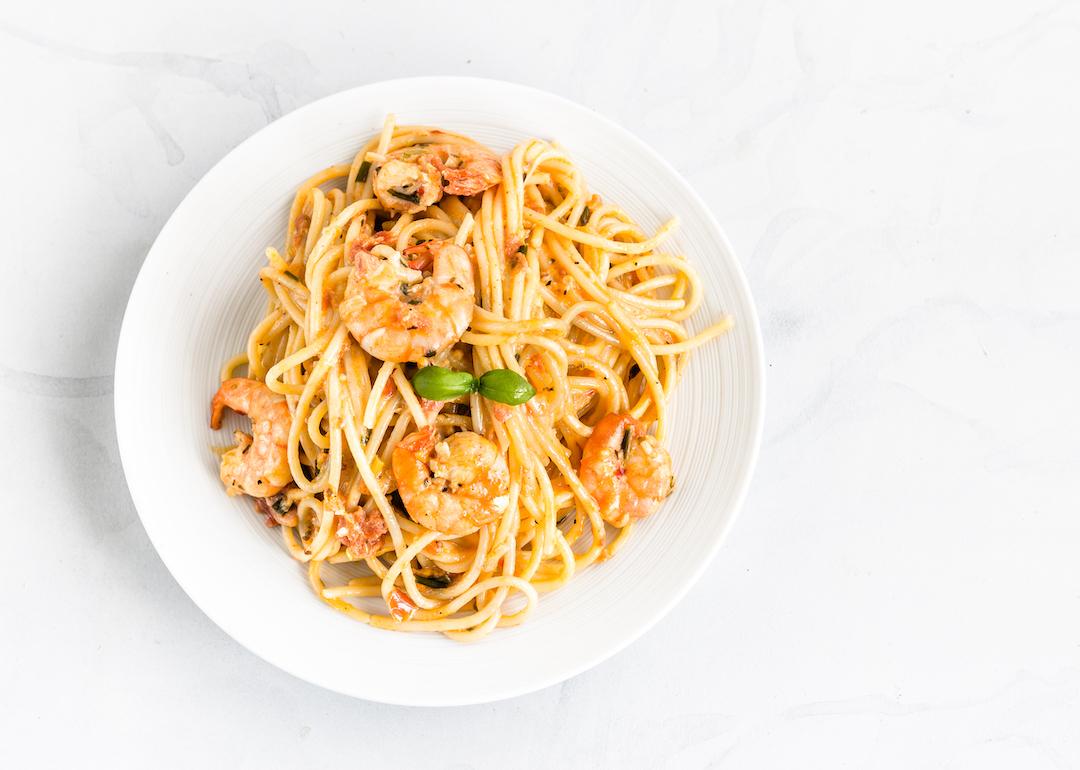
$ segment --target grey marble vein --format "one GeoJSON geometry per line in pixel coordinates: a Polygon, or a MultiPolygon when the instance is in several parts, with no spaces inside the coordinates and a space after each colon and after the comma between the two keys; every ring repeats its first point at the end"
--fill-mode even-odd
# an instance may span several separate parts
{"type": "Polygon", "coordinates": [[[59,376],[46,375],[14,369],[0,364],[0,393],[11,392],[50,398],[75,399],[98,398],[111,395],[113,390],[113,375],[83,377],[59,376]]]}

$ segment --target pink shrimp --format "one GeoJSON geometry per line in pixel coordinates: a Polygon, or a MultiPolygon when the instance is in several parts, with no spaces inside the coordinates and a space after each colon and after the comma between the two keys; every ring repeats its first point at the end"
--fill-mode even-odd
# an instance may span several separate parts
{"type": "Polygon", "coordinates": [[[395,448],[392,457],[392,467],[401,499],[410,517],[420,525],[439,532],[455,535],[465,535],[494,520],[505,511],[509,503],[509,472],[506,460],[493,442],[471,431],[461,431],[441,440],[432,426],[406,436],[395,448]]]}
{"type": "Polygon", "coordinates": [[[377,169],[373,184],[375,196],[386,210],[403,213],[417,213],[439,201],[443,194],[469,196],[477,194],[502,181],[502,168],[500,158],[479,145],[444,144],[410,146],[389,154],[377,169]]]}
{"type": "Polygon", "coordinates": [[[250,417],[252,422],[252,435],[237,431],[233,434],[238,444],[222,456],[220,474],[228,495],[246,494],[258,498],[272,497],[292,480],[287,454],[287,442],[292,417],[285,398],[272,392],[263,382],[245,378],[232,378],[223,382],[212,400],[210,426],[215,430],[220,428],[224,409],[228,408],[250,417]]]}
{"type": "Polygon", "coordinates": [[[374,357],[385,361],[415,362],[438,355],[457,342],[471,321],[474,308],[474,283],[471,260],[465,250],[449,241],[430,241],[424,244],[432,255],[432,273],[427,276],[402,264],[401,255],[387,245],[375,245],[370,252],[362,249],[355,251],[356,268],[350,275],[339,311],[344,322],[364,350],[374,357]]]}
{"type": "Polygon", "coordinates": [[[585,444],[579,469],[580,479],[599,506],[602,517],[614,526],[623,527],[631,520],[644,517],[654,512],[675,487],[670,456],[654,437],[647,435],[645,425],[625,413],[609,414],[602,418],[585,444]]]}

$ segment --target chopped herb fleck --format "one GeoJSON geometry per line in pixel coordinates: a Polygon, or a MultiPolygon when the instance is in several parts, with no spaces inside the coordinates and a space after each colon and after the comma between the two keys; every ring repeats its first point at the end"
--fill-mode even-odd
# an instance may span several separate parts
{"type": "Polygon", "coordinates": [[[412,193],[396,190],[389,190],[390,194],[399,199],[416,204],[419,204],[420,197],[418,193],[412,193]]]}
{"type": "Polygon", "coordinates": [[[366,181],[371,167],[371,163],[365,160],[361,164],[358,170],[357,181],[362,183],[366,181]]]}
{"type": "Polygon", "coordinates": [[[270,498],[269,501],[270,507],[279,515],[283,516],[288,513],[288,512],[291,507],[291,503],[286,495],[282,494],[278,494],[270,498]]]}
{"type": "Polygon", "coordinates": [[[632,434],[631,430],[627,429],[624,432],[621,443],[621,452],[624,459],[628,454],[630,449],[632,434]]]}
{"type": "Polygon", "coordinates": [[[591,217],[591,210],[587,205],[583,210],[580,219],[580,225],[583,226],[587,225],[591,217]]]}

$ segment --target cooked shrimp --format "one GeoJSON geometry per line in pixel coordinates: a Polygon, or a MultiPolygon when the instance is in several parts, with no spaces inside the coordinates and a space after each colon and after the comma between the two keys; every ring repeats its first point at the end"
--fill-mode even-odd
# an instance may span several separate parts
{"type": "Polygon", "coordinates": [[[641,518],[654,512],[675,487],[670,456],[654,437],[647,435],[645,425],[624,413],[607,415],[599,421],[584,447],[579,470],[580,479],[597,503],[603,518],[614,526],[623,527],[632,519],[641,518]]]}
{"type": "Polygon", "coordinates": [[[390,211],[404,213],[418,213],[442,198],[441,176],[432,163],[415,160],[403,160],[392,155],[377,171],[373,184],[374,193],[384,208],[390,211]]]}
{"type": "Polygon", "coordinates": [[[385,245],[374,246],[370,252],[362,249],[355,251],[356,267],[349,277],[344,299],[338,308],[342,319],[363,349],[375,358],[395,362],[415,362],[436,356],[458,341],[471,322],[474,306],[474,284],[471,261],[465,250],[449,241],[430,241],[424,244],[432,254],[432,274],[428,276],[402,265],[400,253],[385,245]]]}
{"type": "Polygon", "coordinates": [[[477,194],[502,181],[502,167],[498,156],[479,146],[447,144],[433,144],[405,148],[389,154],[384,162],[377,168],[372,187],[376,197],[387,210],[404,213],[417,213],[440,200],[443,194],[468,196],[477,194]]]}
{"type": "Polygon", "coordinates": [[[477,146],[442,144],[431,145],[428,149],[433,163],[442,176],[444,193],[452,195],[470,196],[480,193],[502,181],[502,167],[500,158],[484,148],[477,146]]]}
{"type": "Polygon", "coordinates": [[[393,450],[392,467],[401,499],[410,517],[423,527],[451,535],[465,535],[494,520],[505,511],[509,502],[509,471],[506,461],[495,444],[477,433],[466,431],[454,433],[441,441],[434,428],[430,427],[406,436],[393,450]]]}
{"type": "Polygon", "coordinates": [[[258,498],[270,497],[276,494],[292,480],[287,455],[287,446],[291,415],[285,398],[272,392],[263,382],[245,378],[232,378],[223,382],[212,400],[210,426],[215,430],[220,428],[225,407],[250,417],[252,422],[252,436],[237,430],[234,435],[238,445],[222,456],[220,474],[228,495],[246,494],[258,498]]]}

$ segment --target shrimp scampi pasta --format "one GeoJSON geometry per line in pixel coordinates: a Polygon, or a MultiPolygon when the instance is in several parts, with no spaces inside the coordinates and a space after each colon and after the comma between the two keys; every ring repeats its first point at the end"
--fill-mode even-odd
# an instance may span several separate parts
{"type": "Polygon", "coordinates": [[[646,233],[617,206],[589,192],[580,171],[558,144],[530,138],[502,156],[463,135],[424,126],[397,125],[392,116],[352,160],[320,171],[299,186],[280,247],[270,247],[258,276],[268,296],[266,313],[249,335],[245,351],[224,364],[211,405],[211,428],[220,429],[226,409],[250,419],[250,433],[238,429],[219,463],[226,494],[248,496],[292,556],[304,565],[314,593],[333,608],[380,629],[440,632],[463,642],[526,620],[543,593],[567,584],[576,572],[613,555],[639,520],[656,512],[676,485],[671,458],[665,446],[668,401],[693,349],[726,332],[727,317],[692,335],[683,324],[701,304],[701,283],[688,260],[663,245],[675,222],[646,233]]]}

